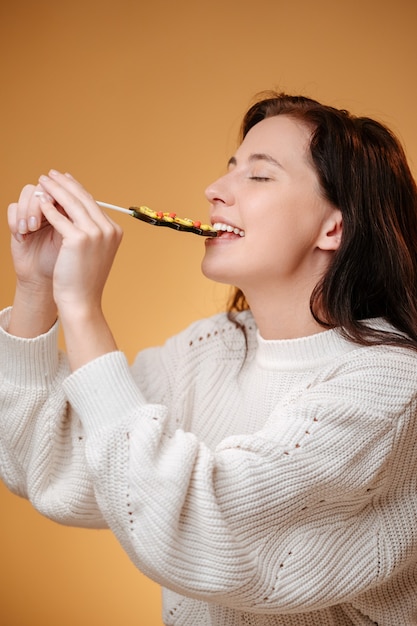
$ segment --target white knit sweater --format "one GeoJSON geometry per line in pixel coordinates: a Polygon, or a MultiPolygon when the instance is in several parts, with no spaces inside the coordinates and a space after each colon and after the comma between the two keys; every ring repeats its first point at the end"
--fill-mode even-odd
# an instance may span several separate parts
{"type": "MultiPolygon", "coordinates": [[[[122,353],[109,353],[69,375],[65,357],[56,351],[56,329],[34,340],[19,339],[0,331],[0,469],[3,480],[15,493],[29,498],[42,513],[61,523],[91,527],[110,526],[137,567],[164,587],[164,624],[180,626],[336,626],[353,625],[406,626],[417,625],[417,355],[410,350],[386,347],[360,348],[331,330],[297,340],[265,341],[259,336],[249,312],[242,315],[248,334],[248,358],[242,334],[223,314],[198,322],[159,348],[142,351],[131,369],[122,353]]],[[[9,310],[0,318],[7,329],[9,310]]]]}

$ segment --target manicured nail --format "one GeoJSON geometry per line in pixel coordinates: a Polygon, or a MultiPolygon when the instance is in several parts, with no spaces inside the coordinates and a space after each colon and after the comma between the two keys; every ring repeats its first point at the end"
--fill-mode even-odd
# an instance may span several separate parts
{"type": "Polygon", "coordinates": [[[36,217],[34,216],[30,216],[28,222],[28,226],[30,231],[36,231],[38,227],[38,221],[36,217]]]}
{"type": "Polygon", "coordinates": [[[27,221],[23,218],[19,220],[18,225],[18,233],[22,234],[23,235],[27,233],[28,232],[27,221]]]}
{"type": "Polygon", "coordinates": [[[35,191],[34,194],[37,198],[38,196],[41,202],[53,202],[53,198],[47,192],[41,191],[35,191]]]}

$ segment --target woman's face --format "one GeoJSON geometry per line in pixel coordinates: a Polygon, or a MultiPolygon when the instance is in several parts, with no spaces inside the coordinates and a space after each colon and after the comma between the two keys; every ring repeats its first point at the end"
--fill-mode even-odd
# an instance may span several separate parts
{"type": "Polygon", "coordinates": [[[221,224],[233,227],[235,231],[224,231],[217,237],[206,240],[206,251],[202,266],[203,272],[207,277],[239,287],[247,294],[260,289],[275,289],[284,286],[294,289],[306,282],[315,284],[325,270],[330,259],[329,252],[337,247],[340,236],[340,213],[321,194],[318,178],[309,156],[310,129],[290,116],[280,115],[263,120],[251,129],[229,163],[228,172],[207,188],[206,195],[211,205],[210,214],[212,224],[221,224]]]}

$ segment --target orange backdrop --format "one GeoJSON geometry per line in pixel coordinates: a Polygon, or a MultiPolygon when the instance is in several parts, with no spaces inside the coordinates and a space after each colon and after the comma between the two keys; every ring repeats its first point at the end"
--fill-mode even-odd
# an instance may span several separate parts
{"type": "MultiPolygon", "coordinates": [[[[5,207],[18,196],[21,187],[52,167],[73,173],[100,200],[125,206],[139,203],[205,220],[207,207],[203,192],[206,185],[221,173],[235,145],[241,115],[259,90],[274,88],[310,95],[333,105],[378,118],[392,127],[403,140],[415,173],[417,160],[416,83],[415,79],[417,6],[414,0],[352,0],[347,4],[328,0],[266,0],[257,4],[247,0],[136,0],[36,0],[3,0],[0,6],[1,122],[0,154],[2,178],[0,189],[1,307],[11,303],[14,282],[5,207]]],[[[161,624],[159,587],[136,571],[110,532],[64,528],[41,517],[29,504],[12,495],[0,483],[0,622],[6,626],[156,626],[161,624]]],[[[160,342],[196,318],[222,309],[227,290],[204,279],[199,271],[204,239],[146,225],[124,215],[112,215],[124,226],[125,236],[105,293],[106,310],[120,347],[132,358],[139,348],[160,342]]]]}

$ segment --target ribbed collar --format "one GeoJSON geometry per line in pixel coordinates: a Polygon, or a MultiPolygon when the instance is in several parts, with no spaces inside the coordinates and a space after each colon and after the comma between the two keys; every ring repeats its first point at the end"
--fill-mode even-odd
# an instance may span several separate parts
{"type": "Polygon", "coordinates": [[[284,370],[305,369],[321,366],[348,352],[360,348],[357,344],[343,338],[338,331],[332,329],[309,336],[300,338],[285,340],[264,340],[257,330],[257,346],[255,359],[258,365],[266,369],[284,370]]]}

